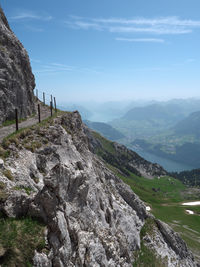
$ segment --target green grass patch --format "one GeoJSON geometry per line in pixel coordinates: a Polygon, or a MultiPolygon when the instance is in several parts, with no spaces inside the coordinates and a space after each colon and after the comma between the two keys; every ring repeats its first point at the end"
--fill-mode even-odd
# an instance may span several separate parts
{"type": "MultiPolygon", "coordinates": [[[[13,120],[7,120],[2,123],[2,127],[4,127],[12,125],[16,123],[15,119],[13,120]]],[[[28,119],[26,118],[22,118],[18,120],[19,123],[23,121],[26,121],[28,119]]]]}
{"type": "Polygon", "coordinates": [[[12,189],[17,190],[25,190],[25,191],[29,196],[34,190],[32,188],[23,186],[16,186],[12,189]]]}
{"type": "Polygon", "coordinates": [[[4,159],[5,160],[8,156],[9,158],[10,152],[10,151],[6,149],[4,149],[0,144],[0,158],[4,159]]]}
{"type": "Polygon", "coordinates": [[[54,119],[59,115],[66,113],[62,111],[58,111],[57,113],[54,113],[52,117],[49,117],[45,119],[39,123],[35,124],[35,125],[19,129],[19,130],[14,132],[10,134],[6,137],[3,139],[2,143],[2,147],[5,149],[7,149],[12,141],[14,144],[16,139],[23,139],[29,135],[33,133],[31,132],[35,130],[39,127],[47,127],[52,124],[54,119]]]}
{"type": "Polygon", "coordinates": [[[6,168],[3,172],[3,175],[7,177],[9,180],[13,181],[14,179],[14,178],[11,171],[7,169],[6,168]]]}
{"type": "Polygon", "coordinates": [[[5,189],[6,189],[6,184],[5,184],[2,182],[0,182],[0,202],[3,201],[5,201],[6,200],[8,196],[5,189]]]}
{"type": "Polygon", "coordinates": [[[42,145],[40,142],[36,141],[32,141],[31,143],[27,144],[24,145],[24,147],[32,152],[35,152],[35,150],[40,148],[42,145]]]}
{"type": "Polygon", "coordinates": [[[167,265],[167,261],[164,260],[160,257],[156,256],[156,251],[155,251],[147,246],[143,239],[147,234],[149,235],[153,235],[154,233],[153,229],[156,227],[154,219],[148,218],[145,223],[141,230],[140,234],[141,242],[141,246],[140,250],[135,252],[134,257],[135,257],[135,261],[133,265],[135,267],[166,267],[167,265]]]}
{"type": "Polygon", "coordinates": [[[120,174],[115,172],[123,181],[129,185],[132,189],[143,201],[148,203],[151,204],[159,204],[173,202],[177,202],[177,203],[183,200],[181,193],[185,188],[185,187],[180,181],[168,176],[160,178],[148,179],[147,179],[143,177],[139,177],[134,174],[130,173],[130,177],[126,177],[120,174]]]}
{"type": "Polygon", "coordinates": [[[161,260],[157,258],[155,254],[157,254],[152,250],[148,248],[148,247],[144,245],[144,242],[141,242],[141,247],[140,251],[136,254],[136,260],[134,264],[132,265],[135,267],[164,267],[168,266],[164,264],[160,261],[161,260]]]}
{"type": "Polygon", "coordinates": [[[99,133],[95,132],[92,132],[93,136],[100,141],[100,142],[102,146],[103,147],[98,149],[97,154],[100,154],[101,156],[102,152],[104,153],[105,151],[110,153],[112,154],[116,154],[115,148],[114,147],[114,143],[109,140],[108,140],[104,137],[102,137],[99,133]]]}
{"type": "Polygon", "coordinates": [[[0,259],[0,263],[2,267],[7,266],[32,266],[32,259],[34,255],[34,251],[36,250],[40,252],[45,248],[45,243],[44,234],[45,226],[37,221],[31,218],[27,218],[17,219],[5,218],[7,219],[0,219],[0,246],[4,249],[5,253],[0,259]]]}
{"type": "MultiPolygon", "coordinates": [[[[151,206],[153,215],[157,218],[169,224],[174,230],[178,232],[185,241],[190,249],[193,251],[194,255],[200,255],[200,215],[200,206],[182,206],[181,203],[186,199],[188,199],[188,188],[180,181],[174,178],[170,177],[165,177],[150,179],[143,178],[130,173],[130,176],[128,177],[123,176],[117,169],[110,165],[107,165],[113,172],[127,184],[128,184],[135,193],[149,206],[151,206]],[[193,211],[197,214],[191,215],[186,213],[186,208],[193,211]]],[[[192,196],[190,195],[191,200],[195,200],[196,196],[195,194],[192,196]]],[[[140,265],[143,266],[152,266],[150,265],[140,265]]],[[[147,253],[146,248],[144,248],[146,254],[147,253]]],[[[139,264],[134,266],[140,266],[139,264]]],[[[151,257],[150,255],[147,257],[151,257]]]]}
{"type": "Polygon", "coordinates": [[[195,211],[193,212],[200,215],[200,206],[185,206],[185,208],[187,208],[189,210],[195,211]]]}
{"type": "MultiPolygon", "coordinates": [[[[3,127],[9,126],[15,124],[16,122],[16,120],[14,119],[12,120],[8,120],[4,121],[0,127],[0,128],[3,127]]],[[[20,118],[18,119],[18,123],[20,123],[27,120],[28,119],[33,117],[37,114],[34,112],[31,116],[24,118],[20,118]]]]}

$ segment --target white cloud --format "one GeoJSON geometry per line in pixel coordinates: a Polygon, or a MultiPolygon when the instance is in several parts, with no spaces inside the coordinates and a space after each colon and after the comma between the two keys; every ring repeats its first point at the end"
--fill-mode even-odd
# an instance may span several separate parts
{"type": "MultiPolygon", "coordinates": [[[[148,19],[144,18],[128,19],[117,18],[99,19],[92,19],[92,20],[100,23],[113,24],[124,24],[129,25],[133,24],[138,25],[149,25],[153,26],[158,25],[166,25],[181,26],[200,27],[200,21],[188,20],[182,20],[178,18],[180,17],[160,17],[162,18],[148,19]]],[[[73,17],[71,18],[75,18],[77,17],[73,17]]]]}
{"type": "Polygon", "coordinates": [[[164,17],[151,19],[145,18],[126,19],[122,18],[86,18],[75,16],[70,16],[69,20],[65,21],[65,24],[69,27],[76,29],[88,30],[91,29],[101,31],[117,32],[124,33],[142,33],[162,35],[167,34],[187,34],[192,32],[196,28],[200,28],[200,21],[190,20],[184,20],[177,17],[164,17]]]}
{"type": "Polygon", "coordinates": [[[150,43],[148,42],[157,43],[163,43],[166,41],[162,39],[152,38],[123,38],[119,37],[114,39],[118,41],[133,42],[146,42],[150,43]]]}
{"type": "Polygon", "coordinates": [[[20,12],[16,15],[9,18],[11,20],[17,21],[26,20],[37,20],[48,21],[52,20],[53,17],[48,15],[39,15],[34,13],[30,11],[26,11],[24,12],[20,12]]]}
{"type": "MultiPolygon", "coordinates": [[[[53,62],[55,63],[43,64],[41,63],[39,67],[35,71],[34,69],[34,73],[41,74],[54,74],[64,72],[72,72],[70,71],[77,72],[84,72],[82,73],[89,72],[98,74],[101,73],[97,70],[89,68],[83,67],[71,66],[59,63],[57,63],[53,62]]],[[[33,59],[32,62],[34,62],[33,59]]]]}

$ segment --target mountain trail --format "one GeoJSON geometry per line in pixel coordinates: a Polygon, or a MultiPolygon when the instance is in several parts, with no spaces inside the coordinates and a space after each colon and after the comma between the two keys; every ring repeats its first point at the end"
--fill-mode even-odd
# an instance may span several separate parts
{"type": "MultiPolygon", "coordinates": [[[[40,104],[41,121],[51,116],[50,108],[48,106],[41,104],[41,102],[40,101],[36,101],[35,104],[35,108],[36,112],[34,116],[28,117],[26,120],[19,123],[19,129],[20,129],[24,128],[29,127],[38,123],[38,104],[40,104]]],[[[0,128],[0,142],[2,142],[4,138],[10,134],[14,133],[16,131],[16,127],[15,123],[8,126],[4,126],[0,128]]]]}

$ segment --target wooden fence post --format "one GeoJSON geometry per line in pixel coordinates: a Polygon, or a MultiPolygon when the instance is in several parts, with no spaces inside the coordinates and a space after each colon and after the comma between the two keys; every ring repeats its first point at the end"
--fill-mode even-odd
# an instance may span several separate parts
{"type": "Polygon", "coordinates": [[[43,91],[43,102],[45,106],[45,93],[43,91]]]}
{"type": "Polygon", "coordinates": [[[15,109],[15,113],[16,127],[16,131],[18,131],[19,130],[18,125],[18,109],[15,109]]]}
{"type": "Polygon", "coordinates": [[[53,96],[51,95],[52,109],[53,107],[53,96]]]}
{"type": "Polygon", "coordinates": [[[55,112],[57,112],[56,103],[56,98],[54,96],[54,104],[55,112]]]}
{"type": "Polygon", "coordinates": [[[50,101],[50,105],[51,115],[52,118],[53,112],[52,101],[50,101]]]}
{"type": "Polygon", "coordinates": [[[40,109],[40,104],[38,104],[38,116],[39,124],[41,122],[40,109]]]}

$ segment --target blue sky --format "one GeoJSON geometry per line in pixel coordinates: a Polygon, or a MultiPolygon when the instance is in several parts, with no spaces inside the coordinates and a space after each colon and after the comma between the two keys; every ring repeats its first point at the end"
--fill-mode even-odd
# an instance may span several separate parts
{"type": "Polygon", "coordinates": [[[11,0],[1,0],[1,5],[5,12],[12,29],[28,51],[31,61],[33,72],[36,78],[37,88],[41,91],[52,93],[57,96],[58,101],[93,101],[151,99],[161,99],[195,97],[200,97],[200,55],[199,51],[200,43],[200,0],[169,0],[165,1],[157,0],[61,0],[36,0],[32,1],[22,0],[15,1],[11,0]]]}

